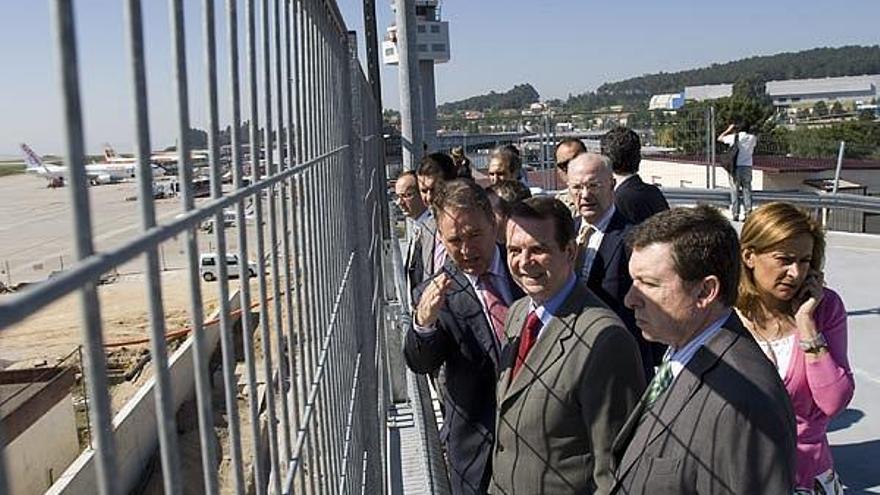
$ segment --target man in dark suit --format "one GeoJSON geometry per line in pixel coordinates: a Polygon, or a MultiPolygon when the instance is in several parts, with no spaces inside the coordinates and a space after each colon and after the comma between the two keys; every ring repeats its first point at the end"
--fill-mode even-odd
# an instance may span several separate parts
{"type": "Polygon", "coordinates": [[[582,153],[569,162],[568,175],[569,194],[577,207],[579,215],[576,219],[578,254],[576,272],[582,281],[619,316],[638,343],[646,377],[650,379],[653,375],[653,369],[662,354],[663,349],[655,350],[642,336],[637,326],[633,312],[625,306],[623,300],[632,283],[628,270],[630,252],[624,240],[632,225],[616,208],[614,202],[614,180],[608,157],[593,153],[582,153]]]}
{"type": "Polygon", "coordinates": [[[616,182],[615,195],[615,204],[618,211],[634,224],[639,224],[654,214],[670,208],[663,194],[657,186],[644,183],[638,174],[641,157],[641,144],[639,136],[632,130],[625,127],[618,126],[606,133],[601,139],[602,153],[609,157],[616,182]]]}
{"type": "Polygon", "coordinates": [[[415,171],[404,171],[395,182],[395,202],[408,219],[408,240],[404,260],[404,269],[406,274],[407,288],[407,297],[411,297],[412,290],[424,280],[425,265],[431,263],[433,241],[435,229],[433,219],[429,210],[422,200],[419,192],[415,171]],[[423,249],[423,238],[428,245],[428,249],[423,249]]]}
{"type": "Polygon", "coordinates": [[[421,284],[415,291],[416,308],[412,326],[407,330],[404,352],[407,364],[415,373],[430,374],[445,365],[446,385],[444,423],[441,439],[446,443],[452,490],[457,494],[486,493],[491,475],[491,453],[495,432],[495,394],[501,350],[506,343],[504,324],[508,306],[523,294],[510,278],[503,252],[495,242],[496,232],[495,218],[485,191],[472,180],[458,179],[447,183],[435,196],[433,205],[439,234],[446,248],[449,259],[441,272],[421,284]]]}
{"type": "Polygon", "coordinates": [[[580,494],[610,490],[613,481],[611,449],[613,439],[636,404],[645,386],[637,344],[618,317],[590,291],[578,283],[573,269],[577,252],[569,209],[560,201],[549,197],[535,197],[514,205],[507,225],[508,263],[512,276],[528,296],[516,302],[510,309],[506,329],[510,341],[503,358],[503,371],[498,384],[498,425],[494,455],[492,494],[580,494]]]}
{"type": "Polygon", "coordinates": [[[793,491],[796,438],[794,417],[787,393],[776,370],[744,328],[732,307],[736,299],[741,260],[737,233],[717,209],[707,206],[679,208],[659,213],[635,229],[632,238],[631,273],[635,281],[626,299],[647,338],[669,345],[669,350],[633,414],[613,443],[617,461],[616,480],[612,493],[668,495],[686,493],[741,494],[787,494],[793,491]]]}

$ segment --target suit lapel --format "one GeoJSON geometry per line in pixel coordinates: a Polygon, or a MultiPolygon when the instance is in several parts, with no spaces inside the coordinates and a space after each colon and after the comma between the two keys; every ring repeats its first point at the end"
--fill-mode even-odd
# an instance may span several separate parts
{"type": "MultiPolygon", "coordinates": [[[[529,300],[526,299],[520,303],[512,306],[508,317],[508,321],[505,327],[505,332],[508,343],[504,348],[502,352],[500,361],[499,392],[500,397],[504,396],[509,386],[510,377],[517,353],[520,335],[525,323],[530,305],[529,300]]],[[[498,404],[502,403],[499,399],[498,404]]]]}
{"type": "MultiPolygon", "coordinates": [[[[512,359],[511,366],[506,367],[504,381],[507,385],[498,408],[503,407],[555,364],[558,360],[564,356],[570,339],[574,332],[574,326],[587,298],[586,289],[580,284],[576,283],[571,292],[549,323],[543,328],[537,341],[530,351],[518,374],[510,380],[509,373],[512,368],[512,359]]],[[[523,304],[523,310],[516,315],[516,321],[511,320],[511,324],[519,324],[516,328],[520,333],[529,308],[528,304],[523,304]]],[[[516,347],[509,345],[509,350],[515,358],[519,343],[519,338],[515,341],[516,347]]]]}
{"type": "Polygon", "coordinates": [[[419,240],[421,249],[422,267],[426,274],[426,278],[437,271],[434,266],[434,257],[436,225],[432,216],[425,219],[420,229],[419,240]]]}
{"type": "MultiPolygon", "coordinates": [[[[616,251],[620,248],[623,241],[622,231],[625,224],[625,219],[619,211],[615,211],[610,220],[602,236],[602,240],[598,248],[586,280],[588,283],[594,280],[600,285],[603,280],[608,260],[612,259],[616,251]]],[[[584,246],[579,252],[576,261],[576,273],[580,274],[583,270],[586,250],[584,246]]]]}
{"type": "Polygon", "coordinates": [[[739,336],[740,321],[733,312],[719,332],[700,348],[675,380],[667,392],[660,397],[650,410],[644,411],[643,405],[644,395],[615,439],[613,449],[615,453],[626,450],[619,464],[617,479],[623,479],[628,471],[641,456],[647,446],[655,440],[663,433],[669,430],[684,408],[703,383],[703,375],[715,366],[739,336]],[[630,444],[636,448],[627,448],[630,444]]]}

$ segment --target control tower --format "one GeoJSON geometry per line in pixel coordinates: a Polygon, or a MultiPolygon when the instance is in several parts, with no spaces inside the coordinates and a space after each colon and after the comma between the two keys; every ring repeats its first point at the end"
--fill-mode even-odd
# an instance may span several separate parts
{"type": "MultiPolygon", "coordinates": [[[[422,117],[423,121],[423,136],[430,150],[433,151],[437,127],[434,64],[448,62],[450,58],[450,50],[448,22],[441,20],[440,0],[415,0],[416,18],[416,46],[418,57],[422,117]]],[[[397,25],[392,25],[387,28],[382,45],[384,64],[389,65],[399,65],[399,59],[397,25]]],[[[392,0],[392,10],[397,12],[397,0],[392,0]]]]}

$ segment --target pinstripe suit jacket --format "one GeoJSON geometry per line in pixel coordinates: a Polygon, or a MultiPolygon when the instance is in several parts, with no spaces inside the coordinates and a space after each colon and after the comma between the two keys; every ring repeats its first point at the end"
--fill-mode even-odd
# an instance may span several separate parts
{"type": "Polygon", "coordinates": [[[616,315],[581,283],[577,283],[552,320],[544,327],[516,377],[510,377],[520,337],[531,303],[528,298],[519,299],[510,309],[506,326],[509,343],[502,357],[502,371],[497,390],[498,409],[491,492],[499,494],[590,494],[599,487],[607,491],[611,483],[611,444],[646,386],[639,351],[633,338],[616,315]]]}

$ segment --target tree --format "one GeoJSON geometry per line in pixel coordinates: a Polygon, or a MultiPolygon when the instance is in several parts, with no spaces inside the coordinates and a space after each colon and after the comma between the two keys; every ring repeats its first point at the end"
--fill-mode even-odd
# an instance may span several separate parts
{"type": "Polygon", "coordinates": [[[829,112],[828,108],[824,100],[820,100],[814,105],[813,109],[813,113],[818,116],[827,116],[829,112]]]}
{"type": "Polygon", "coordinates": [[[833,115],[841,115],[846,112],[845,111],[842,105],[839,101],[834,101],[830,109],[830,114],[833,115]]]}

